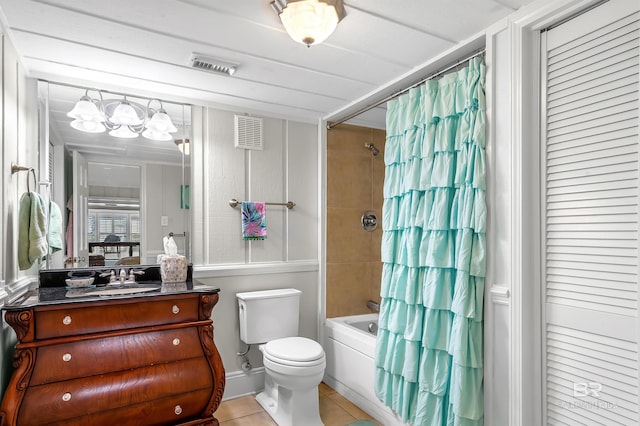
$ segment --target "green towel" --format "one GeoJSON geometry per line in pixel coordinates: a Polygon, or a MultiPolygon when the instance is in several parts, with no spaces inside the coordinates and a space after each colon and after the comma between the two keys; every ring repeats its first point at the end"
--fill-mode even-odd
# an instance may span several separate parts
{"type": "Polygon", "coordinates": [[[44,201],[40,195],[34,192],[30,192],[22,195],[19,206],[18,253],[18,262],[20,270],[25,270],[30,268],[36,260],[47,254],[46,227],[46,211],[44,201]]]}
{"type": "Polygon", "coordinates": [[[47,237],[50,253],[62,250],[63,246],[63,236],[62,238],[63,231],[62,216],[60,208],[55,202],[50,202],[47,237]]]}

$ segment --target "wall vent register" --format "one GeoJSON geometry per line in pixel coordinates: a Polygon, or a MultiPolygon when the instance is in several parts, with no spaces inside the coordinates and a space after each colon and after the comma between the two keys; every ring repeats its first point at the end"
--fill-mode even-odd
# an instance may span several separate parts
{"type": "Polygon", "coordinates": [[[263,119],[261,118],[252,117],[241,115],[235,115],[235,147],[244,149],[259,150],[263,150],[263,119]]]}

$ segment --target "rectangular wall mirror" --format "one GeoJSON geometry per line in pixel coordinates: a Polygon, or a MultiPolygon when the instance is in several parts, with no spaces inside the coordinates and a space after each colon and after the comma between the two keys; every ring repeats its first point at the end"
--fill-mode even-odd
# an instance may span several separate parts
{"type": "Polygon", "coordinates": [[[40,193],[61,208],[65,249],[48,256],[41,266],[46,269],[155,264],[159,255],[164,254],[163,237],[172,235],[180,253],[191,260],[190,232],[191,228],[190,196],[191,165],[190,158],[191,106],[159,99],[43,81],[38,81],[40,160],[40,193]]]}

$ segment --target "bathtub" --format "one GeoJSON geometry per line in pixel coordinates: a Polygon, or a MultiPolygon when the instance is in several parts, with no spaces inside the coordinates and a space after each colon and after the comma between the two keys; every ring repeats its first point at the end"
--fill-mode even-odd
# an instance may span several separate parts
{"type": "Polygon", "coordinates": [[[324,346],[327,363],[324,380],[327,384],[364,411],[386,426],[399,426],[403,424],[396,414],[378,400],[374,392],[374,359],[376,336],[368,330],[377,331],[377,324],[378,314],[360,315],[327,319],[324,328],[324,346]]]}

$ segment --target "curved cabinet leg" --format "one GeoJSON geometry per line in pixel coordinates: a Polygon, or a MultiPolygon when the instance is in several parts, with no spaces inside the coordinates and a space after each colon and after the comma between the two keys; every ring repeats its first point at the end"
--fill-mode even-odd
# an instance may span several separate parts
{"type": "Polygon", "coordinates": [[[14,372],[9,383],[4,395],[0,409],[0,426],[12,426],[18,424],[17,420],[20,407],[29,384],[32,373],[35,365],[36,351],[33,347],[24,349],[17,349],[14,355],[13,362],[14,372]]]}
{"type": "Polygon", "coordinates": [[[208,325],[199,327],[200,339],[209,363],[213,377],[213,388],[212,397],[203,415],[213,415],[222,400],[226,380],[224,367],[219,353],[213,339],[213,325],[208,325]]]}

